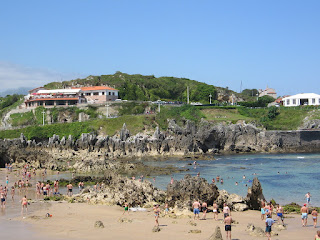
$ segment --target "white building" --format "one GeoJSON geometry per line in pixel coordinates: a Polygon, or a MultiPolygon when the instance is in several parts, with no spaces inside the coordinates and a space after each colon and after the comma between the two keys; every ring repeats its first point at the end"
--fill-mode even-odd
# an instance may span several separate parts
{"type": "Polygon", "coordinates": [[[303,94],[299,94],[283,98],[282,101],[283,101],[283,105],[287,107],[293,106],[310,105],[320,105],[320,95],[313,93],[301,93],[303,94]]]}

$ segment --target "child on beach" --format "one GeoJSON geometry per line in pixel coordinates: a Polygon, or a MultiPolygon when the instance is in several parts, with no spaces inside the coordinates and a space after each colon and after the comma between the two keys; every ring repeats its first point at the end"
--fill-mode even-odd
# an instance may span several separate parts
{"type": "Polygon", "coordinates": [[[27,214],[28,208],[27,210],[28,201],[26,197],[26,195],[22,198],[21,203],[22,206],[21,213],[23,217],[24,209],[26,214],[27,214]]]}
{"type": "Polygon", "coordinates": [[[157,205],[154,205],[153,209],[155,218],[155,226],[159,226],[158,217],[159,219],[160,210],[159,205],[155,204],[157,205]]]}
{"type": "Polygon", "coordinates": [[[124,211],[122,215],[123,215],[127,212],[129,216],[129,207],[128,203],[125,203],[124,207],[124,211]]]}
{"type": "Polygon", "coordinates": [[[320,231],[318,229],[316,236],[315,234],[314,240],[320,240],[320,231]]]}
{"type": "Polygon", "coordinates": [[[266,222],[265,220],[266,226],[266,231],[265,229],[266,235],[268,240],[271,240],[271,230],[273,223],[274,225],[274,220],[269,216],[271,215],[267,215],[266,222]]]}

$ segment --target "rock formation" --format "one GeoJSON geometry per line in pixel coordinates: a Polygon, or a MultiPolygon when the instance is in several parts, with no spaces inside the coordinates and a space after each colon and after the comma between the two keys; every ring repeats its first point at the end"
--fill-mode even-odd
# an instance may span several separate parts
{"type": "Polygon", "coordinates": [[[262,192],[262,188],[260,183],[257,177],[256,177],[253,179],[252,186],[248,188],[248,191],[246,199],[245,197],[246,202],[250,209],[259,210],[260,208],[261,201],[263,200],[266,201],[262,192]]]}
{"type": "Polygon", "coordinates": [[[194,200],[207,201],[207,205],[212,205],[217,198],[219,194],[218,189],[215,184],[209,184],[204,178],[198,177],[192,177],[189,175],[185,175],[184,179],[178,181],[174,180],[173,184],[168,184],[167,189],[167,193],[166,200],[171,207],[176,206],[181,209],[186,208],[191,209],[194,200]]]}

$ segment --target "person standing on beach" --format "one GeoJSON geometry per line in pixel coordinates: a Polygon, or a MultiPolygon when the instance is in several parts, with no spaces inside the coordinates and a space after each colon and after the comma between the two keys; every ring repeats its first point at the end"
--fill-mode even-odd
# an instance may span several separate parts
{"type": "Polygon", "coordinates": [[[203,202],[201,207],[202,209],[203,215],[202,219],[205,220],[206,220],[207,207],[207,203],[205,202],[203,202]]]}
{"type": "Polygon", "coordinates": [[[213,203],[213,210],[214,218],[217,222],[218,218],[218,207],[216,203],[213,203]]]}
{"type": "Polygon", "coordinates": [[[305,203],[304,206],[300,209],[301,215],[302,213],[301,219],[302,217],[302,227],[305,227],[307,224],[308,212],[308,208],[305,203]]]}
{"type": "Polygon", "coordinates": [[[231,226],[232,220],[231,215],[230,217],[228,213],[227,213],[225,218],[224,220],[226,235],[226,240],[230,239],[231,240],[231,226]]]}
{"type": "Polygon", "coordinates": [[[15,188],[13,185],[11,188],[11,193],[12,201],[14,201],[15,189],[15,188]]]}
{"type": "Polygon", "coordinates": [[[28,211],[27,207],[28,203],[27,197],[26,199],[26,195],[22,198],[21,203],[22,206],[21,213],[23,217],[24,210],[25,208],[26,215],[28,211]]]}
{"type": "Polygon", "coordinates": [[[70,182],[67,186],[68,191],[67,194],[67,195],[71,197],[72,196],[72,192],[73,186],[70,182]]]}
{"type": "Polygon", "coordinates": [[[5,207],[6,201],[5,194],[4,190],[1,190],[0,194],[1,204],[1,208],[4,209],[5,207]]]}
{"type": "Polygon", "coordinates": [[[231,216],[231,212],[229,207],[228,207],[226,203],[224,203],[223,211],[224,215],[224,217],[225,219],[227,215],[230,216],[231,216]]]}
{"type": "Polygon", "coordinates": [[[313,209],[313,211],[311,213],[313,219],[313,223],[315,229],[317,224],[317,219],[318,213],[316,209],[313,209]]]}
{"type": "Polygon", "coordinates": [[[261,205],[261,220],[264,220],[265,212],[266,214],[265,204],[264,200],[261,200],[260,207],[261,205]]]}
{"type": "Polygon", "coordinates": [[[160,210],[159,205],[154,205],[153,209],[155,218],[155,226],[159,226],[158,217],[159,219],[160,210]]]}
{"type": "Polygon", "coordinates": [[[320,240],[320,231],[318,230],[314,238],[314,240],[320,240]]]}
{"type": "Polygon", "coordinates": [[[266,235],[268,240],[271,240],[271,230],[273,223],[274,225],[274,220],[269,216],[271,215],[267,215],[265,223],[266,223],[266,231],[265,229],[266,235]]]}
{"type": "Polygon", "coordinates": [[[128,203],[125,203],[124,207],[124,211],[122,215],[123,215],[127,212],[129,216],[129,207],[128,203]]]}
{"type": "Polygon", "coordinates": [[[284,219],[283,214],[284,212],[282,206],[279,204],[276,209],[277,214],[278,224],[280,223],[280,219],[282,221],[282,225],[284,225],[284,219]]]}
{"type": "Polygon", "coordinates": [[[198,219],[199,219],[199,214],[200,212],[199,208],[200,210],[200,205],[199,200],[197,200],[199,201],[195,200],[192,206],[193,206],[194,218],[195,221],[197,215],[198,219]]]}

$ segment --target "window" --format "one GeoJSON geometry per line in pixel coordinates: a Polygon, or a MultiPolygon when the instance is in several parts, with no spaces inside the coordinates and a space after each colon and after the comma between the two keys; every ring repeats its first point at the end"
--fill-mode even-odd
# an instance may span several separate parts
{"type": "Polygon", "coordinates": [[[287,99],[287,105],[290,105],[290,99],[287,99]]]}
{"type": "Polygon", "coordinates": [[[312,99],[312,104],[315,104],[315,98],[312,99]]]}
{"type": "Polygon", "coordinates": [[[318,100],[320,105],[320,98],[318,100]]]}
{"type": "Polygon", "coordinates": [[[86,96],[90,96],[91,94],[90,93],[86,93],[86,96]]]}
{"type": "Polygon", "coordinates": [[[111,95],[111,92],[109,92],[109,95],[111,95]]]}
{"type": "Polygon", "coordinates": [[[99,95],[99,92],[94,92],[93,95],[99,95]]]}
{"type": "Polygon", "coordinates": [[[296,105],[296,99],[293,99],[293,105],[296,105]]]}
{"type": "Polygon", "coordinates": [[[113,97],[115,94],[115,92],[112,92],[113,97]]]}

